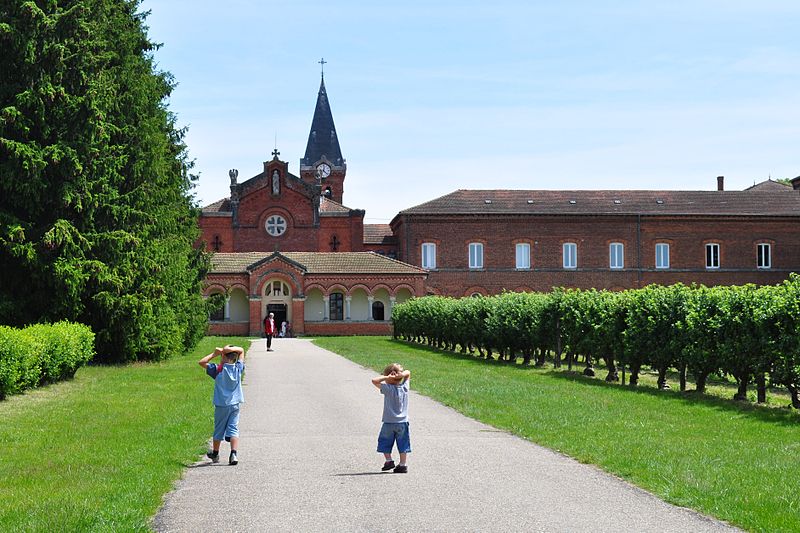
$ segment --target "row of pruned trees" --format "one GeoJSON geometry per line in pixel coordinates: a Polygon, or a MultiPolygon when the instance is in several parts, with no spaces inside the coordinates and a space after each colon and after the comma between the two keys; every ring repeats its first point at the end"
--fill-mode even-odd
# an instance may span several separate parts
{"type": "Polygon", "coordinates": [[[595,363],[603,362],[608,371],[606,381],[620,381],[620,369],[630,371],[629,383],[636,386],[643,365],[658,371],[658,385],[667,389],[667,374],[670,369],[678,370],[681,390],[685,390],[687,374],[693,376],[697,392],[704,392],[709,374],[732,375],[739,387],[735,399],[745,399],[749,384],[757,384],[759,402],[765,401],[767,383],[786,386],[791,394],[793,407],[800,409],[800,276],[792,274],[789,280],[778,286],[652,286],[619,292],[557,288],[550,293],[505,293],[497,296],[459,299],[433,296],[409,300],[393,310],[394,336],[448,350],[475,351],[485,358],[497,353],[501,359],[514,360],[521,356],[526,364],[542,365],[551,353],[556,367],[566,364],[570,370],[579,357],[586,366],[585,373],[593,375],[595,363]]]}

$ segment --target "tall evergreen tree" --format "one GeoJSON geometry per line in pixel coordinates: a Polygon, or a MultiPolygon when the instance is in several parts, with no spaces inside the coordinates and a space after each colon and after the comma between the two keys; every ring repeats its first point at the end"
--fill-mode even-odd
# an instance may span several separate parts
{"type": "Polygon", "coordinates": [[[89,324],[96,333],[98,357],[111,362],[165,358],[194,344],[203,333],[208,315],[199,288],[208,268],[208,258],[192,246],[199,236],[191,190],[194,180],[183,140],[184,135],[166,105],[174,84],[171,74],[157,70],[152,54],[158,46],[151,42],[136,0],[1,0],[0,5],[0,323],[19,325],[45,320],[67,319],[89,324]]]}

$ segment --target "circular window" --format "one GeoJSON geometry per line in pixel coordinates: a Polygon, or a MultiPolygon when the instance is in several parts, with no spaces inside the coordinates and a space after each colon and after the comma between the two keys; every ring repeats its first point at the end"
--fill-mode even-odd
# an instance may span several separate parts
{"type": "Polygon", "coordinates": [[[286,231],[287,227],[286,220],[282,216],[278,215],[272,215],[267,218],[265,225],[267,233],[272,236],[275,237],[282,235],[286,231]]]}

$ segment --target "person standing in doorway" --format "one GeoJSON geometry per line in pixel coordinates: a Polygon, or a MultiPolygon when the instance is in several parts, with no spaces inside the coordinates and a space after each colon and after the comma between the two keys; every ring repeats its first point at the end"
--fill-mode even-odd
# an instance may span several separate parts
{"type": "Polygon", "coordinates": [[[270,312],[264,320],[264,331],[266,338],[266,351],[273,351],[271,345],[272,339],[276,332],[276,327],[274,319],[274,313],[270,312]]]}

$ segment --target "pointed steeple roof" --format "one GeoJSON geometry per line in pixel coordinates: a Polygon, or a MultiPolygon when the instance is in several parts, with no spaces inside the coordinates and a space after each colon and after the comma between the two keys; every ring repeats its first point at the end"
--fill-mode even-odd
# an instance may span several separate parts
{"type": "Polygon", "coordinates": [[[334,165],[340,166],[344,163],[327,95],[323,77],[321,82],[305,154],[301,161],[301,165],[311,165],[321,159],[323,155],[334,165]]]}

